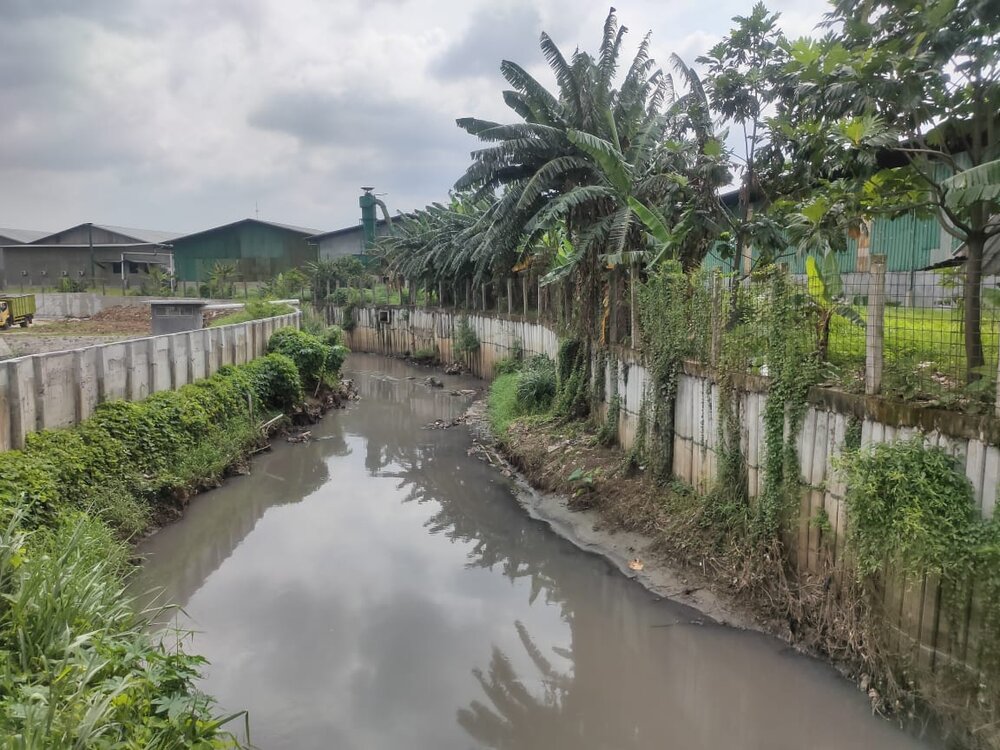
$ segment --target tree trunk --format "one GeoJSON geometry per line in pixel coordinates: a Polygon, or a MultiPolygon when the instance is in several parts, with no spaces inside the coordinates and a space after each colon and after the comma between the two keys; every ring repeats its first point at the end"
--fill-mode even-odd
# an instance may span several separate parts
{"type": "Polygon", "coordinates": [[[966,244],[968,251],[964,295],[964,337],[967,369],[966,378],[970,383],[982,377],[982,368],[985,363],[982,339],[981,322],[982,307],[981,302],[982,267],[985,242],[985,236],[977,233],[968,237],[966,244]]]}

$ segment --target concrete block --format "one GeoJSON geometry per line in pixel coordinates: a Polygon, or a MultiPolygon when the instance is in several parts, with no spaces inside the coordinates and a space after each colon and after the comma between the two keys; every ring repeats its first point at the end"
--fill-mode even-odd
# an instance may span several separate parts
{"type": "Polygon", "coordinates": [[[78,423],[90,417],[100,402],[99,369],[99,361],[100,347],[88,347],[74,351],[74,372],[77,395],[76,401],[77,413],[76,418],[78,423]]]}
{"type": "Polygon", "coordinates": [[[206,357],[204,345],[205,338],[204,331],[193,331],[183,335],[186,337],[186,346],[188,354],[188,381],[192,382],[206,377],[206,357]]]}
{"type": "Polygon", "coordinates": [[[99,367],[99,401],[103,402],[128,398],[128,380],[126,354],[126,343],[113,343],[99,347],[98,363],[99,367]]]}
{"type": "Polygon", "coordinates": [[[986,444],[980,440],[969,440],[965,470],[966,475],[972,485],[976,507],[981,508],[983,503],[983,482],[986,453],[986,444]]]}
{"type": "Polygon", "coordinates": [[[37,429],[45,429],[67,427],[75,424],[77,416],[76,398],[77,394],[75,371],[75,354],[71,351],[44,354],[34,357],[37,429]]]}
{"type": "Polygon", "coordinates": [[[172,363],[170,353],[170,343],[173,335],[162,335],[146,339],[149,343],[148,347],[149,367],[149,376],[150,394],[173,389],[172,363]]]}
{"type": "Polygon", "coordinates": [[[177,389],[190,382],[191,353],[189,348],[190,332],[168,335],[168,357],[171,376],[172,388],[177,389]]]}
{"type": "Polygon", "coordinates": [[[33,357],[24,357],[7,361],[8,383],[11,403],[10,422],[10,444],[13,449],[23,448],[26,435],[37,429],[36,392],[35,371],[33,357]]]}
{"type": "Polygon", "coordinates": [[[141,400],[150,395],[150,368],[149,345],[148,339],[137,339],[125,343],[126,352],[127,385],[126,396],[127,400],[136,401],[141,400]]]}
{"type": "Polygon", "coordinates": [[[7,362],[0,362],[0,451],[11,450],[10,421],[12,404],[7,362]]]}
{"type": "Polygon", "coordinates": [[[997,501],[998,483],[1000,483],[1000,448],[991,445],[986,448],[984,467],[982,498],[982,517],[987,520],[993,517],[997,501]]]}

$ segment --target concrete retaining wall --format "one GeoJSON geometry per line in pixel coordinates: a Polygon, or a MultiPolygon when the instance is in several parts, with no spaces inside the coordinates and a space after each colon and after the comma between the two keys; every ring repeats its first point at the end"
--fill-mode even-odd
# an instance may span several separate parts
{"type": "MultiPolygon", "coordinates": [[[[832,565],[841,568],[848,520],[844,498],[846,489],[834,467],[852,423],[860,424],[862,447],[920,436],[928,446],[937,446],[957,457],[971,483],[978,511],[987,519],[995,514],[1000,476],[1000,424],[996,419],[921,408],[814,387],[797,443],[803,489],[798,513],[786,540],[799,571],[826,576],[832,565]]],[[[975,671],[978,639],[995,636],[983,632],[982,607],[970,606],[959,612],[947,612],[940,583],[932,574],[907,579],[890,569],[884,577],[884,614],[900,647],[926,668],[958,662],[975,671]],[[958,623],[958,636],[941,631],[951,622],[958,623]]],[[[720,390],[710,372],[691,362],[679,379],[675,411],[673,475],[704,492],[715,482],[718,469],[720,390]]],[[[352,350],[398,355],[435,347],[443,360],[452,360],[452,337],[460,316],[449,311],[390,309],[355,309],[356,328],[347,335],[352,350]]],[[[497,361],[520,345],[526,353],[556,357],[559,337],[546,326],[524,320],[471,313],[467,319],[479,338],[480,348],[468,363],[477,376],[491,378],[497,361]]],[[[617,393],[620,403],[618,441],[628,449],[635,443],[642,409],[654,398],[653,378],[636,352],[621,348],[608,356],[603,371],[605,404],[617,393]]],[[[738,392],[742,451],[748,467],[749,494],[758,497],[764,486],[765,445],[763,420],[768,397],[766,379],[747,377],[738,392]]],[[[330,311],[330,322],[342,322],[341,311],[330,311]]]]}
{"type": "Polygon", "coordinates": [[[173,389],[213,374],[223,365],[242,364],[265,354],[268,339],[275,330],[299,324],[300,312],[277,317],[194,331],[137,339],[74,350],[33,355],[0,362],[0,451],[23,447],[26,434],[37,430],[71,426],[90,416],[99,403],[117,399],[140,400],[155,392],[173,389]]]}
{"type": "MultiPolygon", "coordinates": [[[[150,301],[163,299],[163,297],[137,296],[117,296],[101,295],[91,292],[79,293],[36,293],[36,318],[80,318],[89,317],[109,307],[120,306],[148,306],[150,301]]],[[[206,300],[210,302],[232,302],[232,300],[206,300]]],[[[12,295],[18,292],[11,290],[12,295]]]]}

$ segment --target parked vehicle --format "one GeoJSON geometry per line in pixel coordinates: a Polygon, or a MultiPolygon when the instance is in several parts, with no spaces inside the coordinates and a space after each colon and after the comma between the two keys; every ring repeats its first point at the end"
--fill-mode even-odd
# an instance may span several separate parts
{"type": "Polygon", "coordinates": [[[0,328],[7,329],[18,323],[21,327],[26,327],[33,322],[33,318],[36,311],[36,303],[35,296],[31,294],[26,295],[0,296],[0,328]]]}

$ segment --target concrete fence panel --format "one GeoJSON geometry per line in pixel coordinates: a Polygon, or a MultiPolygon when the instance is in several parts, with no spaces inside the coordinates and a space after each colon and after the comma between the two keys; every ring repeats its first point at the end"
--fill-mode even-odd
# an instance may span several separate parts
{"type": "Polygon", "coordinates": [[[0,362],[0,450],[23,448],[27,435],[36,430],[71,426],[91,416],[99,403],[114,400],[140,400],[156,392],[173,389],[213,374],[221,365],[248,362],[266,351],[266,334],[282,327],[298,326],[300,314],[294,313],[276,318],[184,333],[163,335],[72,350],[27,356],[0,362]]]}

